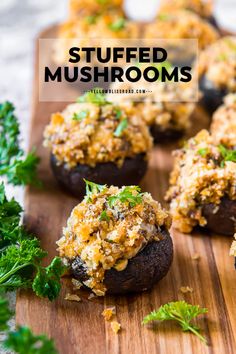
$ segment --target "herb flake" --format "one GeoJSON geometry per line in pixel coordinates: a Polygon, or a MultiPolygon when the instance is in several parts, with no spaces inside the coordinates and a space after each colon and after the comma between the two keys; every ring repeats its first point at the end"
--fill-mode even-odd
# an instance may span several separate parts
{"type": "Polygon", "coordinates": [[[116,137],[120,137],[125,129],[128,127],[128,122],[127,118],[125,118],[122,120],[121,121],[114,132],[114,136],[116,137]]]}
{"type": "Polygon", "coordinates": [[[79,97],[77,100],[78,103],[90,103],[95,104],[99,106],[103,106],[108,104],[112,104],[106,99],[106,95],[102,92],[102,89],[98,88],[96,88],[91,91],[86,92],[83,96],[79,97]]]}

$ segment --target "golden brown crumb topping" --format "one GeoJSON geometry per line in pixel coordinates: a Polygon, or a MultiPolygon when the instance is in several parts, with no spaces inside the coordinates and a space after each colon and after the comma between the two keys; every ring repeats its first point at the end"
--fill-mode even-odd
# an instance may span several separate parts
{"type": "MultiPolygon", "coordinates": [[[[92,47],[98,45],[98,41],[94,42],[92,41],[99,38],[99,47],[106,46],[107,42],[107,39],[112,40],[111,46],[115,47],[120,45],[120,39],[134,39],[139,38],[139,26],[134,22],[127,20],[122,16],[116,13],[109,13],[96,16],[89,16],[78,19],[71,19],[60,25],[58,32],[58,40],[55,41],[53,57],[54,61],[58,64],[68,63],[69,55],[69,49],[74,46],[77,47],[88,47],[90,42],[92,47]]],[[[81,54],[81,60],[83,59],[82,52],[81,54]]]]}
{"type": "Polygon", "coordinates": [[[156,20],[152,24],[147,25],[146,30],[145,37],[150,39],[155,38],[182,39],[198,39],[199,48],[202,49],[208,45],[216,41],[219,37],[218,33],[213,26],[192,12],[184,10],[180,10],[173,13],[172,12],[167,14],[165,13],[159,14],[156,20]]]}
{"type": "Polygon", "coordinates": [[[86,15],[90,16],[98,14],[109,11],[118,11],[123,14],[122,8],[123,4],[123,0],[74,0],[70,0],[70,13],[71,17],[77,16],[80,15],[86,15]]]}
{"type": "Polygon", "coordinates": [[[236,37],[228,36],[220,39],[215,43],[214,43],[201,53],[199,60],[198,66],[199,76],[202,77],[203,75],[218,88],[226,89],[230,92],[235,92],[236,88],[236,80],[235,76],[236,66],[236,37]]]}
{"type": "Polygon", "coordinates": [[[128,264],[128,260],[132,258],[151,241],[157,241],[162,240],[161,229],[169,229],[171,220],[168,213],[162,208],[158,202],[154,201],[149,193],[141,193],[140,188],[135,186],[118,188],[113,186],[109,188],[105,186],[99,186],[87,181],[87,195],[82,202],[74,208],[68,220],[67,225],[63,232],[63,236],[58,242],[60,256],[72,262],[78,256],[86,266],[87,274],[89,278],[83,283],[90,288],[98,295],[105,295],[106,288],[103,282],[105,275],[105,271],[114,268],[119,271],[124,270],[128,264]]]}
{"type": "Polygon", "coordinates": [[[232,200],[236,200],[236,166],[235,153],[231,150],[227,150],[224,146],[216,144],[213,137],[207,131],[203,130],[193,138],[189,140],[186,147],[175,152],[175,162],[174,169],[171,175],[170,182],[170,188],[167,194],[166,198],[170,203],[170,208],[173,219],[173,225],[181,231],[187,233],[191,232],[195,225],[205,226],[207,222],[202,213],[202,206],[213,202],[216,206],[220,204],[222,197],[226,196],[232,200]]]}
{"type": "MultiPolygon", "coordinates": [[[[190,84],[176,83],[172,84],[169,82],[167,83],[157,82],[157,84],[152,86],[152,91],[150,94],[139,92],[136,93],[136,89],[137,83],[125,82],[127,83],[119,83],[117,82],[112,85],[112,89],[117,90],[124,90],[124,94],[120,93],[116,96],[116,101],[129,112],[130,115],[139,115],[145,123],[149,126],[155,125],[160,126],[160,129],[164,130],[168,129],[185,130],[189,128],[190,124],[190,117],[193,112],[195,107],[194,98],[194,85],[190,84]]],[[[140,87],[148,92],[150,88],[150,83],[149,83],[143,79],[140,84],[140,87]]],[[[147,66],[139,65],[142,69],[147,66]]]]}
{"type": "Polygon", "coordinates": [[[175,12],[173,11],[184,9],[192,11],[198,14],[199,16],[208,18],[208,17],[212,16],[213,10],[213,0],[161,0],[159,11],[160,13],[164,13],[175,12]]]}
{"type": "Polygon", "coordinates": [[[213,136],[217,143],[226,145],[228,147],[236,148],[236,94],[230,94],[225,97],[224,101],[224,105],[218,108],[218,110],[214,113],[211,128],[211,132],[213,136]]]}
{"type": "Polygon", "coordinates": [[[137,116],[128,114],[125,110],[117,105],[111,104],[106,104],[101,105],[95,103],[82,102],[68,105],[63,112],[53,114],[50,123],[46,128],[44,134],[44,145],[50,148],[52,153],[60,164],[65,163],[68,168],[74,167],[78,164],[86,164],[94,167],[98,163],[114,162],[121,167],[126,157],[133,157],[138,154],[143,154],[147,155],[152,146],[152,141],[148,129],[142,120],[137,116]]]}

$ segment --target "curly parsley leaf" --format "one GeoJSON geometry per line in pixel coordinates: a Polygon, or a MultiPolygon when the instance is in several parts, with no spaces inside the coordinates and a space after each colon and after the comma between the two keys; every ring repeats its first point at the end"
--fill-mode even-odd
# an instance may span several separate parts
{"type": "Polygon", "coordinates": [[[223,145],[219,145],[218,148],[223,158],[224,162],[229,161],[236,162],[236,150],[232,150],[228,149],[223,145]]]}
{"type": "Polygon", "coordinates": [[[112,207],[117,203],[115,202],[119,201],[122,203],[127,203],[132,207],[133,207],[141,203],[142,203],[142,199],[143,193],[141,193],[141,188],[138,186],[128,186],[126,187],[125,187],[116,195],[108,197],[108,203],[110,207],[112,207]]]}
{"type": "Polygon", "coordinates": [[[85,179],[84,180],[85,184],[86,182],[86,198],[87,202],[91,201],[91,196],[94,194],[104,191],[107,187],[106,185],[100,185],[93,182],[89,181],[85,179]]]}
{"type": "Polygon", "coordinates": [[[8,329],[8,322],[10,319],[12,315],[11,311],[9,310],[9,306],[8,302],[4,297],[0,295],[0,331],[3,331],[8,329]]]}
{"type": "Polygon", "coordinates": [[[60,291],[61,287],[60,279],[65,270],[65,267],[59,257],[55,257],[49,266],[45,268],[41,267],[39,267],[35,278],[33,282],[32,287],[37,296],[42,297],[46,297],[51,301],[57,298],[60,291]]]}
{"type": "Polygon", "coordinates": [[[125,118],[122,120],[121,121],[117,127],[114,133],[115,138],[116,137],[120,137],[125,129],[128,127],[128,122],[127,118],[125,118]]]}
{"type": "Polygon", "coordinates": [[[0,289],[5,291],[14,290],[20,288],[32,288],[38,296],[47,297],[52,300],[58,296],[61,287],[60,278],[65,269],[60,259],[57,256],[48,267],[44,268],[41,262],[48,253],[41,249],[39,240],[28,233],[20,223],[22,207],[13,199],[8,201],[5,194],[4,184],[0,184],[0,188],[0,289]]]}
{"type": "Polygon", "coordinates": [[[37,177],[37,167],[40,159],[36,156],[34,150],[25,156],[23,151],[19,145],[19,135],[20,133],[18,120],[14,114],[15,107],[9,102],[5,102],[0,105],[0,176],[6,176],[9,183],[16,185],[24,185],[28,184],[39,185],[40,183],[37,177]]]}
{"type": "Polygon", "coordinates": [[[3,344],[5,348],[13,351],[19,354],[57,354],[57,350],[55,348],[53,341],[49,339],[44,335],[34,335],[28,327],[22,326],[23,327],[18,327],[16,331],[8,333],[6,339],[3,344]]]}
{"type": "Polygon", "coordinates": [[[201,335],[198,327],[192,324],[191,321],[199,315],[207,313],[209,311],[205,308],[201,308],[197,305],[193,305],[189,304],[184,301],[178,301],[176,302],[171,302],[166,304],[162,306],[157,310],[152,312],[144,318],[142,324],[146,324],[152,321],[160,321],[173,320],[178,322],[184,332],[189,331],[196,335],[196,336],[206,344],[207,343],[206,338],[201,335]]]}
{"type": "Polygon", "coordinates": [[[99,106],[103,106],[108,104],[112,104],[106,99],[106,95],[104,94],[102,89],[98,88],[95,88],[91,91],[86,92],[83,96],[79,97],[77,100],[78,103],[90,103],[95,104],[99,106]]]}

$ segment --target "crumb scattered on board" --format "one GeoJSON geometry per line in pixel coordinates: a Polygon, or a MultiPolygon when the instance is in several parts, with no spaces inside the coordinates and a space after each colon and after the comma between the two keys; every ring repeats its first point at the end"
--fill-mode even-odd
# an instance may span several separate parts
{"type": "Polygon", "coordinates": [[[185,294],[185,293],[192,292],[193,292],[193,288],[192,288],[188,286],[182,286],[181,288],[180,286],[180,291],[185,294]]]}
{"type": "Polygon", "coordinates": [[[198,253],[194,253],[192,256],[192,259],[195,260],[199,260],[200,259],[200,255],[198,253]]]}
{"type": "Polygon", "coordinates": [[[112,321],[111,324],[111,328],[113,332],[117,334],[119,332],[121,328],[120,322],[119,324],[117,321],[112,321]]]}
{"type": "Polygon", "coordinates": [[[81,299],[78,295],[74,294],[68,294],[70,293],[66,294],[65,299],[65,300],[70,301],[77,301],[77,302],[81,301],[81,299]]]}
{"type": "MultiPolygon", "coordinates": [[[[102,315],[104,317],[105,321],[109,321],[114,318],[114,317],[116,314],[116,307],[110,307],[103,310],[102,315]]],[[[120,331],[121,327],[121,324],[115,320],[114,320],[112,321],[111,322],[111,327],[112,331],[116,334],[120,331]]]]}
{"type": "Polygon", "coordinates": [[[72,284],[73,284],[75,290],[80,289],[81,288],[83,284],[78,280],[73,278],[72,280],[72,284]]]}
{"type": "Polygon", "coordinates": [[[107,308],[103,310],[102,315],[106,321],[112,320],[110,319],[114,316],[113,315],[117,314],[116,313],[116,308],[114,307],[110,307],[112,308],[107,308]]]}

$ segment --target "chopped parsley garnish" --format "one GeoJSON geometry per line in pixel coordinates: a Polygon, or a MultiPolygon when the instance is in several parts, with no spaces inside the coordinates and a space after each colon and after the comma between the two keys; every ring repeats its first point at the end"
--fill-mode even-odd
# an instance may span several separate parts
{"type": "Polygon", "coordinates": [[[125,28],[126,22],[125,18],[121,17],[114,22],[110,24],[109,23],[109,27],[112,31],[117,32],[125,28]]]}
{"type": "Polygon", "coordinates": [[[200,156],[205,157],[206,157],[209,152],[209,149],[207,148],[202,148],[197,151],[197,152],[200,156]]]}
{"type": "Polygon", "coordinates": [[[218,148],[223,158],[224,162],[229,161],[236,162],[236,150],[232,150],[228,149],[224,146],[223,145],[219,145],[218,148]]]}
{"type": "Polygon", "coordinates": [[[106,210],[103,210],[101,214],[100,215],[99,220],[101,221],[105,221],[109,222],[110,218],[107,213],[106,210]]]}
{"type": "Polygon", "coordinates": [[[201,335],[198,327],[192,324],[191,321],[199,315],[207,313],[209,311],[205,308],[201,308],[197,305],[193,305],[189,304],[184,301],[179,301],[175,302],[171,302],[166,304],[162,306],[157,310],[152,312],[144,318],[142,324],[146,324],[152,321],[160,321],[173,320],[178,322],[184,332],[189,331],[196,335],[200,340],[207,344],[206,338],[201,335]]]}
{"type": "Polygon", "coordinates": [[[115,138],[116,137],[120,137],[125,129],[128,127],[128,122],[127,118],[125,118],[122,120],[121,121],[117,127],[114,133],[115,138]]]}
{"type": "Polygon", "coordinates": [[[72,119],[77,121],[81,121],[86,118],[88,117],[89,111],[87,110],[83,110],[78,113],[74,113],[73,117],[72,118],[72,119]]]}
{"type": "Polygon", "coordinates": [[[106,95],[102,92],[102,89],[98,88],[96,88],[91,91],[87,92],[82,96],[77,99],[77,102],[80,103],[90,103],[95,104],[101,106],[109,104],[112,104],[106,99],[106,95]]]}
{"type": "Polygon", "coordinates": [[[116,107],[115,110],[116,115],[116,119],[120,119],[122,116],[122,110],[121,109],[116,107]]]}
{"type": "Polygon", "coordinates": [[[48,253],[41,249],[39,240],[28,233],[20,223],[20,214],[22,209],[18,203],[13,199],[8,201],[5,194],[3,183],[0,187],[0,250],[0,290],[8,291],[20,288],[32,288],[38,296],[46,297],[51,300],[55,299],[58,295],[61,287],[60,278],[65,269],[60,258],[56,257],[48,267],[44,268],[41,263],[48,253]]]}
{"type": "Polygon", "coordinates": [[[85,179],[84,180],[85,184],[86,182],[86,200],[87,202],[91,201],[91,197],[92,195],[103,191],[103,190],[108,187],[105,185],[100,185],[93,182],[89,181],[85,179]]]}
{"type": "Polygon", "coordinates": [[[37,167],[40,159],[36,156],[34,151],[32,151],[25,156],[23,151],[19,145],[19,135],[20,133],[18,120],[14,114],[15,109],[12,103],[8,102],[0,104],[0,176],[6,176],[8,182],[17,185],[25,185],[30,184],[35,185],[39,185],[40,183],[37,177],[37,167]]]}
{"type": "Polygon", "coordinates": [[[20,326],[14,331],[9,332],[6,339],[3,344],[5,348],[15,352],[15,353],[22,354],[56,354],[58,353],[55,348],[53,340],[49,339],[46,335],[34,335],[29,328],[24,326],[20,326]]]}
{"type": "Polygon", "coordinates": [[[120,192],[117,195],[111,196],[108,197],[108,203],[110,207],[112,207],[117,203],[115,202],[120,201],[122,203],[127,203],[132,207],[142,203],[142,199],[143,193],[141,193],[141,188],[138,186],[127,186],[120,192]]]}

